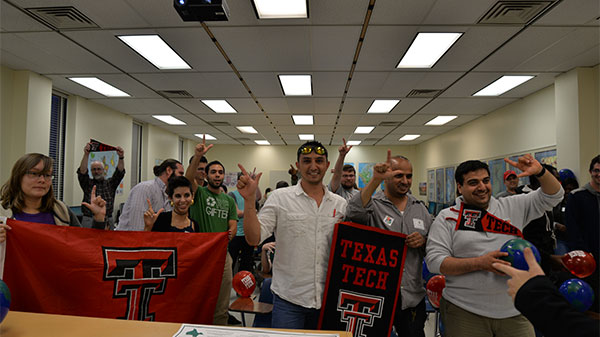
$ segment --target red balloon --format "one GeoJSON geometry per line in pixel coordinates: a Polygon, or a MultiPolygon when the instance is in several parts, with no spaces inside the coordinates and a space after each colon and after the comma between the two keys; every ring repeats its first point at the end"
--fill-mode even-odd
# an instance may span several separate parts
{"type": "Polygon", "coordinates": [[[237,294],[242,297],[248,297],[252,294],[255,289],[256,285],[256,281],[254,277],[251,272],[245,271],[240,271],[234,276],[232,281],[232,285],[237,294]]]}
{"type": "Polygon", "coordinates": [[[428,298],[430,302],[435,308],[439,308],[440,302],[442,296],[442,292],[445,287],[445,276],[441,275],[435,275],[428,281],[426,287],[426,291],[428,298]]]}
{"type": "Polygon", "coordinates": [[[575,250],[567,253],[562,258],[563,263],[572,274],[580,278],[584,278],[589,276],[595,271],[596,267],[596,263],[594,259],[593,255],[587,252],[579,250],[575,250]]]}

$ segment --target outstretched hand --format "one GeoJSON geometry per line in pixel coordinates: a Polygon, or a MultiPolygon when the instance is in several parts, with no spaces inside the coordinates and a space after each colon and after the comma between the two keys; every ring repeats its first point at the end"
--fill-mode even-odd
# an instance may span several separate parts
{"type": "Polygon", "coordinates": [[[253,171],[250,175],[245,168],[241,164],[237,164],[243,174],[238,180],[237,189],[240,194],[244,199],[246,201],[256,196],[256,192],[261,175],[262,177],[262,172],[256,174],[253,171]]]}
{"type": "Polygon", "coordinates": [[[214,145],[215,144],[212,144],[206,145],[206,139],[204,134],[203,136],[202,143],[198,143],[195,148],[195,157],[196,155],[199,159],[200,158],[206,154],[214,145]]]}
{"type": "Polygon", "coordinates": [[[94,185],[91,192],[90,203],[82,202],[82,205],[88,208],[93,214],[94,219],[99,222],[105,221],[106,209],[106,201],[100,196],[96,194],[96,186],[94,185]]]}
{"type": "Polygon", "coordinates": [[[351,150],[352,146],[348,146],[347,147],[345,138],[343,138],[343,145],[338,148],[338,153],[339,151],[340,156],[346,156],[349,151],[351,150]]]}
{"type": "Polygon", "coordinates": [[[508,293],[514,301],[517,291],[530,279],[539,275],[544,275],[544,273],[540,266],[537,262],[530,248],[524,248],[524,257],[529,267],[529,271],[519,270],[509,265],[497,263],[493,263],[492,266],[499,271],[511,277],[507,282],[508,288],[508,293]]]}
{"type": "Polygon", "coordinates": [[[512,166],[517,168],[523,172],[518,175],[519,178],[538,174],[542,171],[542,165],[530,154],[526,154],[518,158],[517,162],[513,161],[508,158],[504,158],[503,160],[512,166]]]}
{"type": "Polygon", "coordinates": [[[152,228],[159,215],[164,211],[164,208],[162,208],[157,212],[155,213],[152,207],[151,203],[149,199],[147,199],[148,206],[148,210],[144,213],[144,220],[145,230],[150,231],[152,228]]]}

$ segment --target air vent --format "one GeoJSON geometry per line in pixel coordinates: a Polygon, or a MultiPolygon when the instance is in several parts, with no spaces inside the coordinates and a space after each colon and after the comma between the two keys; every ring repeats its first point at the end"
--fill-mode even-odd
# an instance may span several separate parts
{"type": "Polygon", "coordinates": [[[398,126],[402,123],[401,122],[391,121],[383,121],[385,122],[381,122],[377,125],[380,126],[393,127],[398,126]]]}
{"type": "Polygon", "coordinates": [[[440,94],[442,90],[434,89],[413,89],[408,93],[407,97],[420,98],[431,98],[435,97],[440,94]]]}
{"type": "Polygon", "coordinates": [[[237,141],[242,142],[252,142],[254,141],[248,138],[235,138],[237,141]]]}
{"type": "Polygon", "coordinates": [[[164,90],[162,91],[158,91],[158,93],[162,96],[166,98],[180,98],[189,97],[187,98],[193,97],[190,93],[184,90],[164,90]]]}
{"type": "Polygon", "coordinates": [[[99,26],[73,6],[61,6],[57,7],[48,7],[26,8],[27,11],[39,21],[50,26],[57,30],[79,29],[86,28],[99,28],[99,26]]]}
{"type": "Polygon", "coordinates": [[[367,138],[362,142],[376,142],[380,140],[380,138],[367,138]]]}
{"type": "Polygon", "coordinates": [[[210,125],[214,127],[220,127],[231,126],[231,124],[227,122],[223,121],[216,121],[214,122],[209,122],[210,125]]]}
{"type": "Polygon", "coordinates": [[[528,23],[542,13],[554,3],[554,1],[499,1],[492,6],[492,8],[477,22],[480,24],[526,24],[528,23]]]}

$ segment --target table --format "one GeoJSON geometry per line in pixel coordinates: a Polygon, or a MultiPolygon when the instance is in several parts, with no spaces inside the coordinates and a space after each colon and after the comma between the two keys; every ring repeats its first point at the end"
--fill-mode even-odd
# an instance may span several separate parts
{"type": "MultiPolygon", "coordinates": [[[[89,337],[132,337],[141,336],[172,337],[179,329],[182,324],[176,323],[150,322],[133,321],[61,315],[31,313],[14,311],[10,311],[5,319],[0,325],[0,337],[33,337],[37,336],[52,337],[78,337],[82,336],[89,337]]],[[[351,332],[325,331],[304,331],[312,333],[337,333],[342,337],[352,337],[351,332]]],[[[300,330],[287,330],[297,332],[303,332],[300,330]]]]}
{"type": "Polygon", "coordinates": [[[243,326],[246,327],[245,317],[245,313],[259,314],[267,314],[272,312],[273,305],[268,303],[264,303],[256,301],[249,297],[238,297],[229,307],[229,311],[239,312],[241,313],[242,321],[243,326]]]}

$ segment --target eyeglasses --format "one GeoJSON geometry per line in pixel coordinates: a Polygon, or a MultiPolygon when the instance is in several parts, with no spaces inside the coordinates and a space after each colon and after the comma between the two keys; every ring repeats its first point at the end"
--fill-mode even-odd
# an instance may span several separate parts
{"type": "Polygon", "coordinates": [[[320,155],[324,155],[326,153],[326,149],[320,146],[312,147],[314,146],[305,146],[300,149],[300,153],[303,154],[310,154],[314,150],[316,154],[320,155]]]}
{"type": "Polygon", "coordinates": [[[53,180],[54,178],[55,177],[51,174],[47,174],[39,172],[29,171],[25,173],[29,178],[34,179],[38,179],[41,177],[42,177],[47,181],[53,180]]]}
{"type": "Polygon", "coordinates": [[[590,171],[594,174],[600,174],[600,169],[593,169],[590,171]]]}

